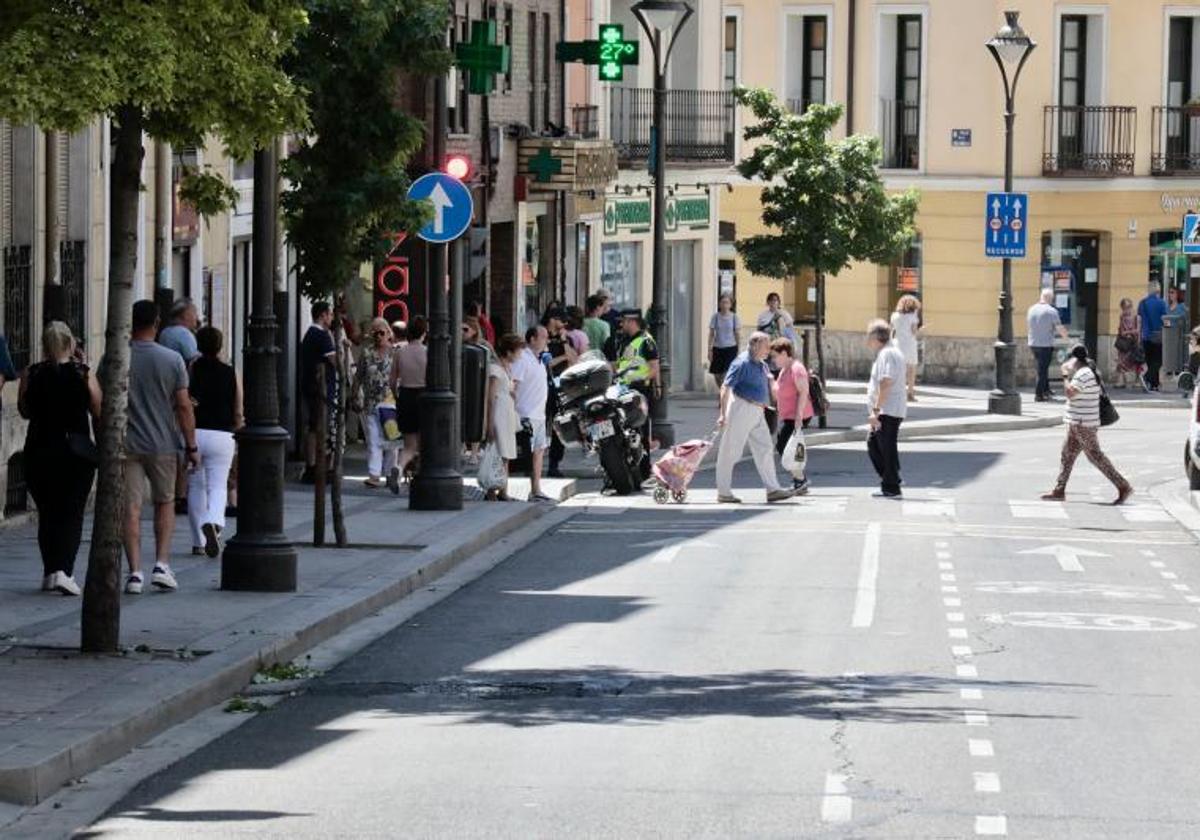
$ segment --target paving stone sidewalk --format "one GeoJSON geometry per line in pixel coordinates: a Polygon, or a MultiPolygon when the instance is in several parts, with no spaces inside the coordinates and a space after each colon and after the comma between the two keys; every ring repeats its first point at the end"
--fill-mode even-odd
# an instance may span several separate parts
{"type": "MultiPolygon", "coordinates": [[[[78,652],[80,599],[39,591],[41,571],[34,524],[0,530],[0,765],[0,801],[32,803],[162,731],[240,690],[262,665],[289,660],[351,624],[437,578],[460,561],[542,516],[551,505],[466,501],[460,512],[414,512],[389,492],[366,490],[352,463],[344,494],[350,549],[312,548],[312,489],[290,484],[284,497],[287,532],[300,549],[299,590],[295,593],[224,592],[219,589],[220,562],[190,555],[191,539],[183,517],[177,524],[171,559],[180,591],[122,596],[122,656],[84,655],[78,652]]],[[[562,499],[574,492],[573,481],[548,481],[546,492],[562,499]]],[[[144,557],[153,557],[151,522],[143,521],[144,557]]],[[[85,580],[87,543],[80,550],[77,580],[85,580]]],[[[513,480],[515,495],[527,494],[527,482],[513,480]]]]}

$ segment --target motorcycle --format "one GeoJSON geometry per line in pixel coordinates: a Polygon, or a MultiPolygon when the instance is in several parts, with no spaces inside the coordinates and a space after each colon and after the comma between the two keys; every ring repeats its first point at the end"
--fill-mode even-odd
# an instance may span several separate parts
{"type": "Polygon", "coordinates": [[[556,432],[564,443],[578,443],[587,451],[596,453],[609,484],[618,495],[626,495],[637,491],[646,476],[646,446],[640,431],[648,417],[648,408],[643,395],[623,384],[614,384],[611,367],[603,358],[587,354],[585,358],[565,370],[558,379],[559,408],[553,420],[556,432]]]}

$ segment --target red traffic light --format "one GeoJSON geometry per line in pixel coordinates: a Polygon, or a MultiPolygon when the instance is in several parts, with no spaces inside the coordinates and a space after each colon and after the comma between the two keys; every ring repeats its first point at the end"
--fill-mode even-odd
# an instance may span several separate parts
{"type": "Polygon", "coordinates": [[[470,159],[464,155],[449,155],[444,162],[443,170],[445,173],[461,181],[467,180],[470,176],[472,172],[472,167],[470,159]]]}

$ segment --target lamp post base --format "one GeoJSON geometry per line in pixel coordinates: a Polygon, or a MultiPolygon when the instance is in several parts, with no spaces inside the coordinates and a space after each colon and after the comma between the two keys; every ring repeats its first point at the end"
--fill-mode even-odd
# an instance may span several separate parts
{"type": "Polygon", "coordinates": [[[294,546],[289,543],[267,539],[252,542],[233,540],[226,547],[221,559],[221,589],[229,591],[294,592],[297,588],[297,574],[298,556],[294,546]]]}
{"type": "Polygon", "coordinates": [[[1022,412],[1021,407],[1021,395],[1017,392],[992,391],[989,395],[988,406],[988,412],[994,414],[1020,416],[1022,412]]]}
{"type": "Polygon", "coordinates": [[[409,508],[413,510],[433,511],[442,510],[461,510],[463,506],[463,478],[455,467],[457,460],[456,448],[458,436],[453,432],[458,398],[448,390],[427,391],[422,397],[420,407],[423,415],[421,429],[421,467],[410,487],[409,508]]]}

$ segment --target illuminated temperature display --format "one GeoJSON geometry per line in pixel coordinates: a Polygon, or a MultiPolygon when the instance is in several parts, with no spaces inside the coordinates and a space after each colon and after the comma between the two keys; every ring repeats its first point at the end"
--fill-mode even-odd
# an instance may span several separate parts
{"type": "Polygon", "coordinates": [[[638,45],[636,41],[628,41],[624,39],[623,26],[619,24],[604,24],[599,27],[599,57],[598,68],[599,78],[603,81],[619,81],[623,79],[624,67],[638,63],[638,45]]]}

